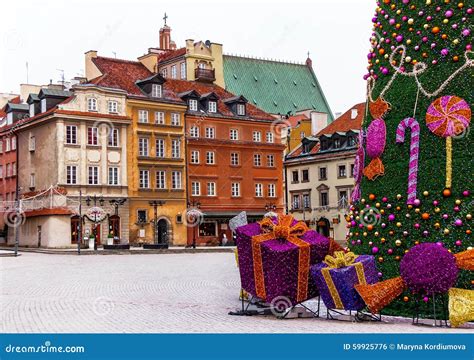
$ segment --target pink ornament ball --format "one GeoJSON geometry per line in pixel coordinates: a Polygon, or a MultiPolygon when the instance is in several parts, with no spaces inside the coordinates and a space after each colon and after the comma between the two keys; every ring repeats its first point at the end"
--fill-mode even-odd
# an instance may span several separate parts
{"type": "Polygon", "coordinates": [[[434,206],[436,206],[440,203],[436,200],[434,200],[433,203],[434,206]]]}
{"type": "Polygon", "coordinates": [[[460,210],[459,206],[455,206],[454,209],[455,212],[459,212],[460,210]]]}
{"type": "Polygon", "coordinates": [[[424,237],[427,237],[429,234],[430,233],[426,230],[424,230],[422,234],[424,237]]]}
{"type": "Polygon", "coordinates": [[[446,219],[444,220],[448,219],[449,215],[448,214],[444,214],[442,215],[443,219],[446,219]]]}
{"type": "MultiPolygon", "coordinates": [[[[388,200],[388,198],[387,197],[383,197],[382,200],[383,202],[387,202],[388,200]]],[[[467,196],[469,195],[464,195],[467,196]]]]}
{"type": "Polygon", "coordinates": [[[423,299],[424,302],[428,302],[429,300],[429,299],[426,295],[423,299]]]}
{"type": "Polygon", "coordinates": [[[417,230],[418,229],[420,228],[420,224],[419,223],[415,223],[414,226],[417,230]]]}
{"type": "Polygon", "coordinates": [[[416,206],[420,206],[421,202],[419,199],[415,199],[414,201],[414,205],[416,206]]]}
{"type": "Polygon", "coordinates": [[[393,252],[393,248],[392,250],[391,248],[387,250],[387,253],[391,255],[393,252]]]}
{"type": "Polygon", "coordinates": [[[395,38],[398,43],[402,42],[404,38],[403,35],[397,35],[396,38],[395,38]]]}
{"type": "Polygon", "coordinates": [[[379,249],[378,247],[373,247],[372,250],[373,255],[374,254],[378,253],[379,249]]]}
{"type": "Polygon", "coordinates": [[[443,56],[447,56],[449,54],[449,50],[447,48],[443,48],[441,51],[441,55],[443,56]]]}
{"type": "Polygon", "coordinates": [[[470,30],[466,28],[467,29],[463,29],[462,31],[462,35],[466,37],[470,35],[470,30]]]}
{"type": "Polygon", "coordinates": [[[378,276],[381,277],[384,275],[380,272],[378,272],[378,276]]]}
{"type": "Polygon", "coordinates": [[[457,226],[460,227],[461,225],[462,227],[463,223],[461,219],[456,219],[454,223],[456,227],[457,226]]]}
{"type": "Polygon", "coordinates": [[[445,13],[445,17],[448,18],[452,17],[453,16],[453,12],[450,8],[450,10],[447,10],[445,13]]]}
{"type": "Polygon", "coordinates": [[[460,240],[458,240],[455,242],[456,246],[461,246],[462,245],[462,241],[460,240]]]}
{"type": "Polygon", "coordinates": [[[463,196],[468,197],[470,194],[469,190],[465,190],[464,192],[463,190],[463,196]]]}
{"type": "Polygon", "coordinates": [[[395,215],[394,214],[390,214],[388,217],[389,222],[390,221],[394,221],[395,219],[395,215]]]}

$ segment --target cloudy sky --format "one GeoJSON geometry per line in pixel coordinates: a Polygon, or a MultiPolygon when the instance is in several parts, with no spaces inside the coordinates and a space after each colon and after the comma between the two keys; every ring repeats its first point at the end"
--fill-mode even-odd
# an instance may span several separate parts
{"type": "Polygon", "coordinates": [[[0,92],[19,92],[19,84],[27,81],[26,63],[28,62],[29,83],[42,84],[59,81],[63,70],[67,79],[84,73],[84,52],[91,49],[97,50],[100,55],[134,60],[146,52],[148,47],[158,47],[158,32],[163,23],[162,18],[165,11],[168,15],[168,24],[172,29],[172,37],[179,47],[183,46],[185,39],[209,40],[223,44],[225,53],[303,62],[309,50],[316,74],[334,113],[344,111],[365,98],[365,82],[361,79],[364,73],[375,0],[324,0],[302,1],[261,0],[199,1],[176,0],[170,1],[148,0],[104,0],[32,1],[18,0],[1,3],[2,19],[0,45],[0,92]]]}

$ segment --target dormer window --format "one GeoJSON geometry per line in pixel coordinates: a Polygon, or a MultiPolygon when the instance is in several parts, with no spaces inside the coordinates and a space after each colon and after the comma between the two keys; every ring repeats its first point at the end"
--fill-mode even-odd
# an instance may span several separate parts
{"type": "Polygon", "coordinates": [[[87,102],[88,106],[88,111],[95,112],[97,111],[97,100],[94,98],[89,98],[87,102]]]}
{"type": "Polygon", "coordinates": [[[348,146],[353,146],[355,145],[355,141],[354,137],[350,136],[352,137],[348,137],[348,146]]]}
{"type": "Polygon", "coordinates": [[[340,148],[341,144],[341,143],[340,139],[335,139],[334,142],[334,148],[336,149],[340,148]]]}
{"type": "Polygon", "coordinates": [[[237,115],[241,116],[245,116],[246,113],[245,108],[245,104],[237,104],[237,115]]]}
{"type": "Polygon", "coordinates": [[[189,110],[192,111],[198,111],[198,101],[195,99],[190,99],[189,102],[189,110]]]}
{"type": "Polygon", "coordinates": [[[208,111],[211,113],[216,113],[217,111],[217,102],[215,101],[209,101],[208,104],[208,111]]]}
{"type": "Polygon", "coordinates": [[[35,116],[35,106],[33,103],[29,105],[29,116],[31,117],[35,116]]]}
{"type": "Polygon", "coordinates": [[[161,98],[162,96],[162,85],[158,84],[152,84],[152,87],[151,96],[157,98],[161,98]]]}

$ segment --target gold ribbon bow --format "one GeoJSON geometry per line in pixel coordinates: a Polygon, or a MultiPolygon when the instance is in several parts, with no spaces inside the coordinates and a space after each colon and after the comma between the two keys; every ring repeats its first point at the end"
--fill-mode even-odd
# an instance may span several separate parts
{"type": "Polygon", "coordinates": [[[254,272],[256,295],[262,299],[266,299],[266,294],[262,259],[261,246],[263,242],[275,239],[280,239],[288,241],[299,248],[298,259],[298,275],[297,302],[306,301],[308,289],[308,281],[310,262],[310,245],[299,237],[309,230],[306,224],[300,221],[292,225],[294,218],[290,215],[279,215],[275,224],[271,218],[265,218],[259,223],[263,233],[252,237],[252,250],[254,266],[254,272]]]}
{"type": "Polygon", "coordinates": [[[323,262],[330,268],[340,268],[349,266],[354,264],[355,261],[357,257],[353,252],[348,252],[346,253],[342,251],[335,251],[332,257],[331,255],[326,255],[326,256],[323,262]]]}

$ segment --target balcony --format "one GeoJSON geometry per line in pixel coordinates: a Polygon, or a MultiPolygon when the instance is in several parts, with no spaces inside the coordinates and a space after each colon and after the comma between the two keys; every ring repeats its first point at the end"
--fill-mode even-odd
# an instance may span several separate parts
{"type": "Polygon", "coordinates": [[[208,69],[196,68],[195,71],[195,80],[198,81],[207,82],[211,83],[215,81],[215,69],[208,69]]]}

